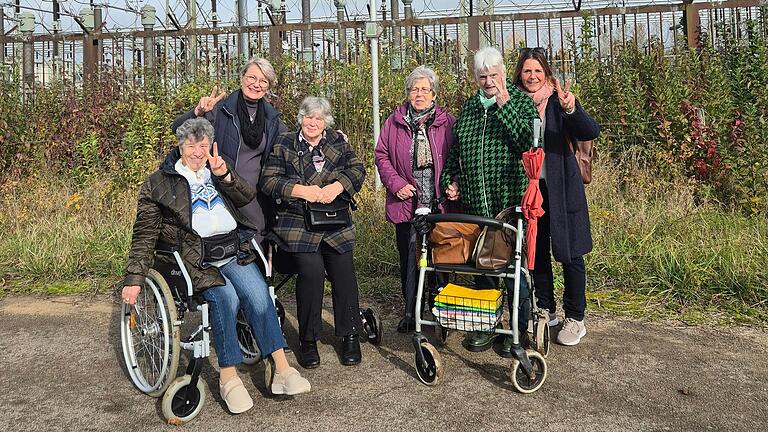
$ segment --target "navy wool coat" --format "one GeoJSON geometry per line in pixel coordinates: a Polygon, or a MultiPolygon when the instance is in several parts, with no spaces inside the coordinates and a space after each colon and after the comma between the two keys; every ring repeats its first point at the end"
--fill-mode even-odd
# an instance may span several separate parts
{"type": "Polygon", "coordinates": [[[566,137],[584,141],[596,139],[599,134],[599,126],[577,101],[575,111],[571,114],[566,114],[560,105],[556,92],[547,101],[544,138],[547,196],[549,208],[552,253],[556,261],[568,263],[575,257],[581,256],[591,251],[593,246],[591,234],[589,215],[584,185],[573,151],[566,137]]]}

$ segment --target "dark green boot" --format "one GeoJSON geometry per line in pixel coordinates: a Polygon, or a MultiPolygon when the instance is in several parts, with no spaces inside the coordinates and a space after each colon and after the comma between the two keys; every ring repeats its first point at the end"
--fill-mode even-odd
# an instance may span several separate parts
{"type": "Polygon", "coordinates": [[[488,332],[475,331],[468,333],[464,340],[464,345],[467,350],[473,352],[480,352],[488,350],[492,346],[495,339],[500,335],[496,333],[488,332]]]}

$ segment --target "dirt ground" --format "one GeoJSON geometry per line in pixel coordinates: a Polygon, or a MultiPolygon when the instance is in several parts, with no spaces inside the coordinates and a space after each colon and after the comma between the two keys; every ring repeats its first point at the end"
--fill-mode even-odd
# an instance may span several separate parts
{"type": "MultiPolygon", "coordinates": [[[[385,335],[381,346],[363,345],[363,364],[353,368],[339,365],[329,310],[325,310],[325,330],[320,341],[321,367],[302,373],[312,382],[312,393],[291,397],[267,397],[260,365],[241,368],[241,376],[255,400],[254,408],[239,416],[229,415],[218,393],[215,363],[206,362],[203,373],[208,399],[200,416],[182,429],[192,431],[203,430],[252,431],[261,429],[298,431],[397,430],[491,430],[596,431],[688,431],[697,430],[760,431],[768,421],[768,336],[765,329],[689,327],[675,322],[653,323],[592,317],[588,322],[588,334],[577,347],[553,346],[548,359],[548,377],[540,391],[529,395],[516,393],[508,377],[510,362],[491,351],[470,354],[461,347],[462,334],[450,334],[447,346],[439,348],[445,369],[442,383],[434,388],[421,384],[415,374],[413,348],[409,337],[395,332],[398,316],[384,316],[385,335]]],[[[124,430],[128,431],[176,429],[164,424],[159,401],[136,391],[123,367],[118,322],[118,305],[110,295],[93,298],[65,297],[46,299],[35,297],[5,297],[0,300],[0,431],[60,430],[85,431],[124,430]]],[[[289,319],[285,329],[289,345],[296,342],[295,305],[285,301],[289,319]]]]}

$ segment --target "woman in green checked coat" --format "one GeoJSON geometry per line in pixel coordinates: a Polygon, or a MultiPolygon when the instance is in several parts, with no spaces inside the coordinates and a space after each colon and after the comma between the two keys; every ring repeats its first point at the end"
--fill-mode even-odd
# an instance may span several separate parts
{"type": "MultiPolygon", "coordinates": [[[[451,148],[441,176],[440,184],[449,200],[459,200],[466,213],[487,217],[494,217],[505,208],[519,206],[528,182],[521,161],[523,152],[530,148],[532,136],[532,123],[538,114],[531,99],[521,92],[507,78],[502,54],[496,48],[488,47],[477,52],[474,57],[474,74],[479,88],[477,93],[465,102],[454,126],[455,141],[451,148]]],[[[491,347],[496,334],[471,333],[466,341],[466,347],[472,351],[483,351],[491,347]]],[[[519,328],[524,337],[530,306],[527,301],[521,301],[519,328]]],[[[500,348],[500,355],[511,356],[512,337],[507,337],[500,348]]],[[[494,287],[496,282],[487,278],[477,278],[476,285],[480,288],[494,287]]],[[[525,278],[521,278],[520,289],[520,299],[526,299],[529,294],[525,278]]],[[[508,293],[512,292],[512,283],[507,283],[508,293]]]]}
{"type": "Polygon", "coordinates": [[[278,207],[277,220],[267,238],[276,242],[280,249],[290,254],[297,272],[296,293],[300,343],[299,362],[306,369],[319,367],[320,359],[316,344],[322,325],[321,315],[325,273],[331,281],[336,336],[342,337],[342,365],[354,365],[361,362],[361,353],[357,330],[361,328],[359,312],[358,287],[352,254],[355,238],[355,229],[352,225],[333,231],[309,231],[305,225],[304,214],[304,202],[332,203],[338,195],[350,200],[360,189],[365,177],[365,169],[344,136],[330,129],[333,124],[330,104],[324,97],[306,97],[300,106],[297,118],[300,125],[299,131],[285,133],[279,136],[262,171],[260,185],[263,192],[275,200],[278,207]]]}

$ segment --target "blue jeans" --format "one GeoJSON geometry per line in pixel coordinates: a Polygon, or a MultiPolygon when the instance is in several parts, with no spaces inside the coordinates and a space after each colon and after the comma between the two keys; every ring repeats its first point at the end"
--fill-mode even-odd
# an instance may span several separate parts
{"type": "Polygon", "coordinates": [[[264,278],[255,264],[240,266],[234,259],[219,269],[225,280],[225,285],[212,287],[204,291],[203,295],[210,307],[210,318],[219,367],[227,367],[240,364],[243,359],[237,337],[236,324],[238,310],[242,308],[262,356],[266,356],[277,350],[287,346],[279,325],[277,315],[264,278]]]}

